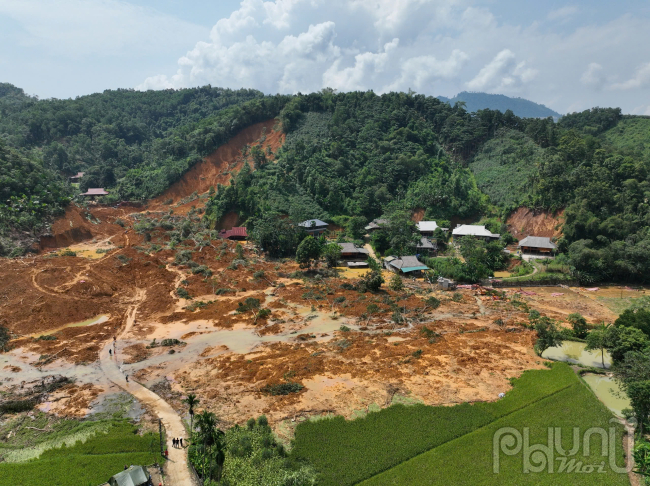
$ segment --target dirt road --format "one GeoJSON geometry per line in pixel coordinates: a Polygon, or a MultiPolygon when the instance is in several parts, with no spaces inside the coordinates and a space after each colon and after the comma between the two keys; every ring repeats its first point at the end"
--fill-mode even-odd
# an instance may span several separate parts
{"type": "Polygon", "coordinates": [[[188,468],[186,449],[174,448],[171,442],[173,438],[178,437],[186,438],[187,434],[180,417],[172,407],[156,394],[138,383],[131,381],[127,383],[124,374],[119,371],[119,343],[120,337],[128,333],[134,322],[138,306],[144,299],[146,293],[138,288],[136,296],[136,303],[128,310],[126,327],[118,338],[118,357],[108,355],[113,344],[112,340],[105,345],[100,354],[100,362],[102,371],[111,381],[136,398],[143,404],[148,405],[162,421],[166,429],[167,447],[169,454],[168,460],[165,466],[166,478],[166,486],[195,486],[195,482],[188,468]]]}

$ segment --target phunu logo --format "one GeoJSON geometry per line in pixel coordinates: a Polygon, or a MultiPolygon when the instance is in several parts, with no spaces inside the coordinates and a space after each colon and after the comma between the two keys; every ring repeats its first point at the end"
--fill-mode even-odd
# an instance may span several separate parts
{"type": "MultiPolygon", "coordinates": [[[[616,427],[612,425],[608,430],[598,427],[588,428],[583,435],[578,427],[574,427],[572,431],[572,447],[566,451],[562,444],[562,429],[558,427],[547,429],[547,444],[530,444],[530,429],[526,427],[521,432],[515,428],[507,427],[497,430],[493,438],[493,472],[497,475],[500,471],[500,458],[502,453],[506,456],[515,456],[522,452],[523,468],[523,473],[574,473],[578,474],[605,473],[606,461],[604,459],[596,464],[585,464],[578,454],[582,451],[582,456],[586,458],[591,456],[592,448],[595,445],[601,456],[606,458],[610,469],[616,473],[628,473],[631,469],[632,460],[627,460],[628,467],[621,467],[616,464],[616,427]]],[[[609,423],[617,421],[613,418],[609,423]]]]}

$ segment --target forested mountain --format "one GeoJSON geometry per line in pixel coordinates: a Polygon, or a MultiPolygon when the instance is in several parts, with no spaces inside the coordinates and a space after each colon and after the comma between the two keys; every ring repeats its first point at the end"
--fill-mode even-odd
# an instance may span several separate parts
{"type": "Polygon", "coordinates": [[[470,112],[475,112],[483,109],[498,110],[504,113],[509,109],[516,115],[523,118],[541,118],[552,117],[556,119],[562,115],[543,105],[521,98],[514,98],[499,94],[492,94],[476,92],[469,92],[463,91],[452,98],[438,97],[443,101],[447,102],[453,105],[458,102],[464,102],[466,110],[470,112]]]}
{"type": "Polygon", "coordinates": [[[112,91],[71,100],[36,100],[11,85],[0,85],[0,158],[2,182],[0,232],[5,236],[17,230],[38,231],[52,214],[60,210],[73,190],[64,178],[79,170],[87,172],[80,186],[102,186],[112,190],[109,200],[150,198],[162,192],[196,162],[244,128],[256,122],[278,117],[288,138],[274,158],[274,163],[267,163],[265,154],[256,154],[229,187],[217,187],[206,208],[205,224],[215,224],[227,213],[234,210],[251,228],[258,217],[271,214],[287,215],[291,220],[356,218],[358,224],[395,210],[424,210],[427,218],[445,220],[505,216],[519,206],[551,210],[566,208],[566,218],[560,248],[568,254],[576,275],[586,282],[611,279],[646,281],[650,272],[650,159],[648,155],[650,118],[622,116],[620,110],[598,108],[565,116],[556,122],[551,118],[520,118],[511,111],[480,110],[472,114],[462,104],[452,105],[427,96],[393,92],[380,96],[370,92],[335,93],[330,90],[304,95],[265,96],[252,90],[233,91],[210,87],[152,92],[112,91]]]}

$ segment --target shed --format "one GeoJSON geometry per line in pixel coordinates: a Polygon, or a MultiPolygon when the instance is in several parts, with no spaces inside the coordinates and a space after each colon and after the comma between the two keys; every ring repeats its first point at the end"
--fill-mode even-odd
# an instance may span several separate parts
{"type": "Polygon", "coordinates": [[[127,469],[111,477],[107,483],[111,486],[137,486],[150,485],[150,475],[144,466],[132,466],[127,469]]]}
{"type": "Polygon", "coordinates": [[[234,227],[229,230],[221,230],[219,233],[219,237],[226,239],[242,241],[247,239],[248,235],[247,234],[247,229],[244,227],[234,227]]]}
{"type": "Polygon", "coordinates": [[[457,286],[456,282],[448,278],[440,277],[437,280],[439,286],[444,290],[452,290],[456,288],[457,286]]]}
{"type": "Polygon", "coordinates": [[[312,219],[301,222],[298,226],[303,227],[307,233],[313,236],[319,236],[328,229],[328,223],[318,219],[312,219]]]}
{"type": "Polygon", "coordinates": [[[518,247],[521,249],[522,253],[527,253],[536,252],[540,253],[549,254],[555,251],[557,247],[548,237],[528,236],[519,242],[518,247]]]}
{"type": "Polygon", "coordinates": [[[499,239],[501,235],[492,233],[483,225],[467,225],[463,224],[458,226],[452,231],[452,236],[457,237],[470,236],[489,241],[495,239],[499,239]]]}
{"type": "Polygon", "coordinates": [[[396,257],[393,256],[385,258],[384,265],[386,269],[395,272],[393,273],[398,273],[414,275],[420,275],[423,270],[429,270],[429,268],[418,260],[416,256],[406,256],[396,257]]]}

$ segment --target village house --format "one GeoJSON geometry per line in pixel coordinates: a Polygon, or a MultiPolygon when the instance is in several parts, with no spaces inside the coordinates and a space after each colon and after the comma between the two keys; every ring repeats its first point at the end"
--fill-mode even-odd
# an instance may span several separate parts
{"type": "Polygon", "coordinates": [[[417,225],[418,230],[422,236],[427,236],[432,237],[435,230],[439,227],[435,221],[419,221],[417,225]]]}
{"type": "Polygon", "coordinates": [[[552,254],[556,251],[557,247],[548,237],[528,236],[519,242],[518,246],[522,253],[523,254],[530,253],[550,256],[552,254]]]}
{"type": "Polygon", "coordinates": [[[386,219],[375,219],[365,227],[365,231],[371,232],[381,228],[389,224],[389,221],[386,219]]]}
{"type": "Polygon", "coordinates": [[[369,253],[366,249],[358,247],[352,243],[337,243],[341,249],[341,260],[346,262],[347,266],[351,268],[363,268],[368,267],[367,261],[369,253]]]}
{"type": "Polygon", "coordinates": [[[231,240],[242,241],[246,240],[248,236],[247,233],[247,229],[244,227],[234,227],[229,230],[221,230],[218,235],[221,238],[227,239],[231,240]]]}
{"type": "Polygon", "coordinates": [[[419,243],[416,245],[416,249],[417,253],[421,255],[434,256],[437,254],[438,249],[436,240],[431,240],[424,236],[422,236],[419,243]]]}
{"type": "Polygon", "coordinates": [[[411,276],[421,276],[423,271],[430,269],[418,260],[416,256],[404,256],[400,257],[390,256],[384,259],[384,266],[386,269],[395,273],[411,276]]]}
{"type": "Polygon", "coordinates": [[[83,172],[79,172],[75,175],[70,177],[70,181],[73,183],[78,183],[80,179],[84,176],[85,173],[83,172]]]}
{"type": "Polygon", "coordinates": [[[492,233],[482,225],[467,225],[463,224],[458,226],[452,231],[452,235],[456,238],[460,238],[464,236],[470,236],[487,241],[495,240],[500,238],[500,234],[494,234],[492,233]]]}
{"type": "Polygon", "coordinates": [[[318,219],[312,219],[301,222],[298,226],[304,228],[307,233],[312,236],[319,236],[327,230],[329,225],[325,222],[318,219]]]}
{"type": "Polygon", "coordinates": [[[84,196],[89,198],[92,200],[99,196],[105,196],[109,194],[104,188],[89,188],[86,192],[81,194],[81,196],[84,196]]]}

